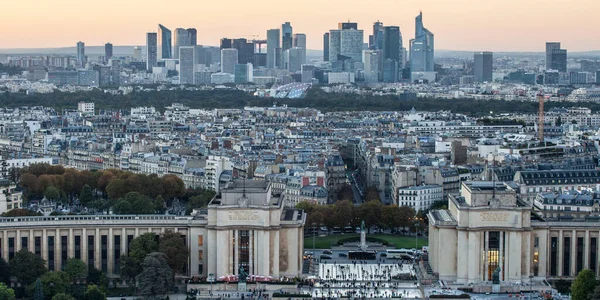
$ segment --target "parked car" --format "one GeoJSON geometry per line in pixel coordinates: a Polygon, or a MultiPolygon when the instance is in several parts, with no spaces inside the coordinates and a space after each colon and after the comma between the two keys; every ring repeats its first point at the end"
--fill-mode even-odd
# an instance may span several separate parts
{"type": "Polygon", "coordinates": [[[325,250],[321,253],[324,254],[330,255],[334,253],[330,250],[325,250]]]}
{"type": "Polygon", "coordinates": [[[346,253],[339,253],[339,255],[338,253],[339,257],[348,257],[348,254],[346,253]]]}
{"type": "Polygon", "coordinates": [[[329,255],[322,254],[321,256],[320,254],[320,259],[323,260],[328,260],[333,258],[329,255]]]}

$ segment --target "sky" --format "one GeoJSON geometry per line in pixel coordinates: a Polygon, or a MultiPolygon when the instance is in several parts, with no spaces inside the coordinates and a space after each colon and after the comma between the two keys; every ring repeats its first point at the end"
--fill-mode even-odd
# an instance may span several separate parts
{"type": "Polygon", "coordinates": [[[414,19],[421,10],[425,27],[435,34],[435,49],[478,51],[545,51],[545,41],[561,41],[562,47],[572,51],[600,50],[600,39],[598,35],[600,20],[596,15],[600,9],[600,0],[242,0],[104,0],[100,1],[84,0],[20,0],[16,1],[3,1],[1,8],[0,27],[0,48],[41,48],[74,46],[79,39],[89,45],[102,45],[107,42],[117,45],[145,45],[145,32],[155,32],[159,23],[173,30],[178,27],[186,28],[193,27],[198,30],[198,44],[217,45],[222,37],[266,38],[266,29],[279,28],[284,21],[291,22],[294,32],[307,34],[307,49],[323,49],[322,36],[326,31],[337,28],[337,23],[347,21],[356,22],[365,33],[365,43],[372,31],[372,23],[378,20],[387,25],[400,26],[405,48],[414,34],[414,19]]]}

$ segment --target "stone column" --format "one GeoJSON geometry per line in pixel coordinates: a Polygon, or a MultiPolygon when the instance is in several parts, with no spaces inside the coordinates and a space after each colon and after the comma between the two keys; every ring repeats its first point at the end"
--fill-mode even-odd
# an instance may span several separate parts
{"type": "Polygon", "coordinates": [[[21,231],[20,229],[16,229],[15,243],[15,247],[14,249],[15,253],[21,250],[22,245],[21,244],[21,231]]]}
{"type": "Polygon", "coordinates": [[[121,250],[121,255],[125,255],[129,254],[127,252],[128,247],[127,242],[127,233],[125,228],[122,228],[121,233],[121,247],[120,252],[121,250]]]}
{"type": "Polygon", "coordinates": [[[522,267],[520,271],[521,279],[523,281],[528,280],[529,275],[532,275],[532,255],[533,255],[532,251],[534,242],[532,236],[533,236],[530,231],[525,231],[527,232],[523,232],[523,236],[521,238],[521,247],[522,251],[521,253],[525,254],[524,257],[521,257],[522,263],[522,267]],[[524,264],[523,262],[524,259],[524,264]]]}
{"type": "Polygon", "coordinates": [[[61,270],[62,262],[62,241],[61,236],[60,229],[57,228],[55,231],[55,241],[54,245],[55,253],[54,251],[55,261],[55,270],[61,270]]]}
{"type": "Polygon", "coordinates": [[[538,259],[538,277],[545,278],[548,274],[547,272],[549,264],[549,255],[550,247],[548,247],[548,243],[550,240],[550,230],[543,230],[544,235],[540,234],[539,236],[538,259]]]}
{"type": "MultiPolygon", "coordinates": [[[[42,232],[41,251],[42,257],[47,263],[48,261],[48,240],[47,229],[43,228],[42,232]]],[[[6,232],[5,235],[6,237],[6,232]]]]}
{"type": "Polygon", "coordinates": [[[584,254],[583,258],[584,262],[583,265],[583,269],[590,269],[590,239],[589,230],[586,230],[585,232],[584,243],[584,254]]]}
{"type": "Polygon", "coordinates": [[[484,246],[484,251],[483,270],[484,274],[483,275],[483,280],[485,281],[489,281],[488,275],[489,269],[488,271],[489,265],[489,232],[483,232],[484,237],[485,235],[484,246]]]}
{"type": "Polygon", "coordinates": [[[94,263],[96,268],[100,270],[101,270],[102,265],[101,264],[101,237],[99,228],[96,228],[95,232],[94,243],[95,244],[94,249],[94,263]]]}
{"type": "MultiPolygon", "coordinates": [[[[207,253],[205,253],[205,259],[207,263],[206,275],[211,274],[215,274],[216,277],[218,273],[217,266],[218,262],[221,258],[217,254],[217,230],[213,229],[207,229],[206,239],[204,242],[206,245],[207,253]]],[[[225,275],[223,274],[219,274],[218,276],[225,275]]]]}
{"type": "MultiPolygon", "coordinates": [[[[563,231],[559,229],[558,242],[557,248],[558,254],[558,262],[557,275],[560,276],[566,276],[563,272],[563,231]]],[[[568,269],[564,272],[568,274],[568,269]]]]}
{"type": "Polygon", "coordinates": [[[73,259],[75,250],[74,241],[74,236],[73,229],[71,228],[69,229],[68,242],[68,257],[73,259]]]}
{"type": "Polygon", "coordinates": [[[503,258],[504,252],[504,232],[500,230],[499,235],[499,265],[501,269],[499,276],[500,277],[500,281],[504,281],[504,274],[506,270],[506,267],[504,263],[505,259],[503,258]]]}
{"type": "MultiPolygon", "coordinates": [[[[274,234],[273,243],[272,243],[268,240],[266,241],[267,249],[273,249],[273,257],[272,270],[273,277],[278,277],[280,276],[279,267],[279,263],[280,257],[279,253],[280,247],[280,233],[279,229],[274,231],[270,231],[271,234],[274,234]]],[[[265,236],[270,236],[269,231],[267,231],[265,236]]],[[[267,250],[266,252],[268,256],[269,251],[267,250]]],[[[289,253],[288,256],[289,258],[289,253]]]]}
{"type": "Polygon", "coordinates": [[[468,239],[467,232],[463,230],[458,230],[458,238],[457,245],[458,249],[457,258],[457,283],[466,283],[468,278],[469,255],[468,244],[468,239]]]}
{"type": "Polygon", "coordinates": [[[233,264],[233,268],[234,274],[238,275],[239,263],[239,246],[240,242],[239,235],[239,230],[233,230],[232,233],[235,238],[235,247],[233,250],[233,251],[235,254],[233,264]]]}
{"type": "Polygon", "coordinates": [[[107,238],[107,274],[113,274],[114,270],[114,246],[113,227],[109,228],[109,232],[107,238]]]}
{"type": "Polygon", "coordinates": [[[252,262],[253,260],[254,271],[255,271],[257,275],[261,275],[266,276],[269,274],[262,274],[261,272],[259,259],[260,257],[260,253],[258,250],[258,230],[253,230],[252,233],[252,239],[253,243],[252,245],[253,253],[253,257],[252,262]]]}
{"type": "Polygon", "coordinates": [[[225,230],[217,230],[216,233],[216,239],[217,243],[213,245],[210,244],[208,245],[212,251],[211,252],[217,253],[216,247],[220,247],[218,252],[223,255],[217,255],[208,259],[211,260],[216,259],[216,267],[217,271],[215,273],[216,276],[221,276],[231,274],[231,270],[228,270],[229,260],[232,258],[231,253],[229,250],[231,246],[231,240],[228,239],[228,235],[229,231],[225,230]]]}
{"type": "Polygon", "coordinates": [[[479,266],[481,261],[480,252],[481,254],[481,249],[480,232],[468,231],[468,253],[469,257],[468,270],[467,269],[468,275],[468,282],[471,283],[477,282],[481,280],[479,272],[480,268],[479,266]]]}
{"type": "Polygon", "coordinates": [[[87,230],[86,228],[82,228],[82,234],[80,240],[81,246],[80,244],[81,252],[81,259],[87,266],[88,262],[88,244],[87,246],[88,240],[87,230]]]}
{"type": "Polygon", "coordinates": [[[34,230],[32,229],[30,229],[29,233],[29,237],[28,250],[33,253],[35,253],[35,237],[34,230]]]}
{"type": "Polygon", "coordinates": [[[577,275],[576,268],[576,261],[577,263],[576,256],[577,252],[576,251],[577,241],[577,237],[576,230],[572,230],[571,245],[571,251],[570,255],[571,257],[570,270],[571,268],[570,273],[573,277],[577,275]]]}
{"type": "Polygon", "coordinates": [[[255,270],[253,269],[254,267],[254,251],[253,247],[254,243],[253,244],[254,233],[253,235],[254,231],[253,230],[249,230],[249,246],[248,244],[249,252],[249,268],[248,273],[252,275],[252,274],[256,274],[255,270]]]}
{"type": "Polygon", "coordinates": [[[515,281],[521,281],[522,261],[523,250],[521,243],[522,242],[521,237],[518,233],[514,231],[508,232],[508,237],[509,247],[507,252],[508,262],[507,260],[508,267],[508,271],[506,274],[508,280],[515,281]]]}
{"type": "Polygon", "coordinates": [[[9,260],[9,254],[8,239],[8,235],[7,230],[5,230],[3,231],[2,244],[2,255],[4,260],[8,262],[9,260]]]}

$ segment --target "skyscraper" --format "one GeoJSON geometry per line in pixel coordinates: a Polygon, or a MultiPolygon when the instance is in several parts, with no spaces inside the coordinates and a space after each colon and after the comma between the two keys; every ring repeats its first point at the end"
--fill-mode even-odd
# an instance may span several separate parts
{"type": "Polygon", "coordinates": [[[248,42],[247,39],[243,38],[240,38],[232,40],[232,48],[234,48],[238,50],[238,63],[241,64],[245,64],[254,62],[254,45],[252,42],[248,42]]]}
{"type": "Polygon", "coordinates": [[[277,52],[281,50],[280,43],[280,29],[271,29],[267,31],[267,68],[275,68],[279,66],[279,62],[277,60],[278,57],[277,52]]]}
{"type": "Polygon", "coordinates": [[[158,26],[158,41],[157,39],[158,46],[157,57],[158,55],[158,60],[169,59],[173,57],[172,52],[172,35],[171,31],[167,28],[160,24],[158,26]]]}
{"type": "Polygon", "coordinates": [[[229,48],[227,49],[221,49],[221,72],[224,73],[234,74],[235,69],[234,69],[236,64],[238,64],[238,50],[234,48],[229,48]]]}
{"type": "Polygon", "coordinates": [[[373,50],[379,50],[383,48],[383,33],[384,27],[382,22],[378,21],[373,24],[373,31],[372,35],[369,36],[369,48],[373,50]]]}
{"type": "Polygon", "coordinates": [[[402,47],[402,44],[400,28],[397,26],[384,26],[383,29],[382,45],[383,55],[383,59],[392,59],[398,61],[401,59],[400,51],[402,47]]]}
{"type": "Polygon", "coordinates": [[[415,38],[411,40],[410,46],[410,50],[411,72],[434,72],[434,34],[423,26],[422,13],[420,13],[415,20],[416,25],[415,28],[415,38]]]}
{"type": "Polygon", "coordinates": [[[329,43],[330,37],[330,33],[325,33],[323,36],[323,46],[324,50],[323,55],[323,61],[329,61],[329,47],[330,47],[329,43]]]}
{"type": "Polygon", "coordinates": [[[552,49],[551,54],[551,68],[549,68],[553,70],[557,70],[560,72],[567,72],[567,50],[565,49],[552,49]]]}
{"type": "Polygon", "coordinates": [[[112,59],[113,53],[113,45],[110,43],[106,43],[105,46],[105,59],[108,61],[111,57],[112,59]]]}
{"type": "Polygon", "coordinates": [[[135,46],[133,50],[133,59],[137,61],[143,60],[142,59],[142,48],[138,46],[135,46]]]}
{"type": "Polygon", "coordinates": [[[306,35],[302,33],[298,33],[293,35],[293,47],[298,47],[306,49],[306,35]]]}
{"type": "Polygon", "coordinates": [[[179,72],[180,84],[194,84],[194,75],[196,62],[195,59],[195,46],[181,46],[178,48],[179,52],[178,56],[179,58],[179,68],[180,68],[179,72]]]}
{"type": "Polygon", "coordinates": [[[234,67],[234,82],[238,84],[243,84],[248,83],[253,81],[253,66],[250,62],[246,64],[236,64],[234,67]]]}
{"type": "Polygon", "coordinates": [[[290,22],[285,22],[281,27],[281,35],[282,41],[281,45],[282,51],[289,49],[293,46],[293,30],[291,25],[290,22]]]}
{"type": "Polygon", "coordinates": [[[185,29],[181,28],[176,28],[175,31],[175,38],[173,48],[173,58],[178,59],[179,57],[179,48],[183,46],[192,46],[192,38],[189,31],[185,29]]]}
{"type": "Polygon", "coordinates": [[[363,30],[356,30],[357,26],[356,23],[339,23],[338,27],[341,28],[336,30],[330,30],[329,37],[329,61],[336,62],[340,56],[342,56],[357,62],[362,61],[363,39],[364,41],[363,30]]]}
{"type": "Polygon", "coordinates": [[[475,52],[474,55],[474,76],[476,82],[492,82],[493,60],[493,52],[475,52]]]}
{"type": "Polygon", "coordinates": [[[153,32],[149,32],[151,33],[147,33],[146,44],[146,49],[147,53],[146,60],[147,70],[151,72],[153,67],[157,66],[158,55],[157,52],[157,33],[153,32]]]}
{"type": "Polygon", "coordinates": [[[194,28],[189,28],[185,30],[189,31],[188,32],[190,40],[190,45],[195,46],[197,45],[197,30],[194,28]]]}
{"type": "Polygon", "coordinates": [[[85,49],[85,43],[80,41],[78,42],[77,43],[77,63],[79,68],[84,67],[86,62],[85,49]]]}
{"type": "Polygon", "coordinates": [[[555,49],[560,49],[561,45],[560,42],[546,42],[546,70],[548,70],[552,69],[552,51],[555,49]]]}
{"type": "Polygon", "coordinates": [[[380,65],[380,58],[381,50],[363,50],[362,54],[363,56],[362,60],[364,64],[364,74],[366,83],[373,83],[379,81],[380,65]]]}
{"type": "Polygon", "coordinates": [[[285,62],[284,66],[291,72],[297,72],[301,70],[301,66],[305,63],[306,58],[305,57],[305,49],[300,47],[292,47],[284,52],[285,62]]]}

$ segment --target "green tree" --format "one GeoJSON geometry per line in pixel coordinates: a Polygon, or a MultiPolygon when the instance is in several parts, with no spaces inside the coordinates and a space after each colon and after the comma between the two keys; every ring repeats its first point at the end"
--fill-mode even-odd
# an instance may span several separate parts
{"type": "Polygon", "coordinates": [[[168,203],[175,197],[179,197],[183,195],[185,191],[185,185],[180,178],[173,174],[168,174],[161,178],[164,191],[164,197],[168,203]]]}
{"type": "Polygon", "coordinates": [[[146,233],[134,238],[131,242],[128,257],[131,261],[126,261],[127,266],[126,268],[128,273],[130,273],[126,275],[132,275],[137,276],[142,270],[142,264],[147,255],[154,252],[158,252],[158,248],[157,235],[153,233],[146,233]]]}
{"type": "Polygon", "coordinates": [[[15,294],[13,289],[9,288],[6,284],[2,283],[0,283],[0,300],[14,300],[16,299],[15,294]]]}
{"type": "Polygon", "coordinates": [[[127,281],[131,281],[135,282],[135,279],[137,275],[141,272],[141,266],[142,265],[137,262],[131,257],[127,255],[125,255],[120,257],[120,273],[121,279],[123,279],[127,281]]]}
{"type": "Polygon", "coordinates": [[[34,289],[34,300],[44,300],[44,292],[42,283],[40,277],[39,279],[39,276],[35,282],[34,289]]]}
{"type": "Polygon", "coordinates": [[[381,208],[381,212],[380,223],[383,228],[390,229],[398,227],[400,215],[400,208],[396,205],[390,205],[388,206],[384,206],[381,208]]]}
{"type": "Polygon", "coordinates": [[[79,200],[81,204],[86,205],[93,201],[94,200],[91,187],[87,184],[85,184],[82,188],[79,196],[79,200]]]}
{"type": "Polygon", "coordinates": [[[59,293],[55,295],[50,299],[55,300],[76,300],[73,297],[65,293],[59,293]]]}
{"type": "Polygon", "coordinates": [[[112,208],[113,213],[118,214],[133,214],[133,211],[132,204],[128,201],[124,199],[119,199],[116,203],[112,208]]]}
{"type": "Polygon", "coordinates": [[[577,276],[573,282],[571,287],[572,293],[571,295],[573,300],[588,300],[588,295],[593,292],[595,288],[597,283],[596,284],[595,276],[594,272],[588,269],[586,269],[579,272],[577,276]]]}
{"type": "Polygon", "coordinates": [[[106,286],[108,281],[107,280],[106,274],[100,270],[94,267],[93,267],[88,270],[88,275],[86,281],[89,284],[93,284],[104,287],[106,286]]]}
{"type": "Polygon", "coordinates": [[[340,201],[336,203],[332,216],[332,222],[334,222],[335,226],[342,228],[346,226],[350,225],[351,219],[353,215],[353,204],[348,201],[344,200],[345,201],[340,201]]]}
{"type": "Polygon", "coordinates": [[[59,189],[53,186],[50,186],[46,188],[44,192],[44,196],[48,199],[52,200],[56,200],[60,197],[60,193],[59,189]]]}
{"type": "Polygon", "coordinates": [[[154,297],[166,294],[170,291],[173,285],[173,274],[167,262],[166,254],[154,252],[147,255],[142,264],[143,271],[136,277],[139,284],[140,293],[145,296],[154,297]]]}
{"type": "Polygon", "coordinates": [[[10,278],[11,274],[9,265],[8,264],[4,259],[0,257],[0,283],[10,284],[10,278]]]}
{"type": "Polygon", "coordinates": [[[166,204],[165,201],[161,195],[158,195],[155,200],[154,203],[155,207],[155,211],[162,213],[164,213],[166,208],[166,204]]]}
{"type": "Polygon", "coordinates": [[[160,252],[166,255],[167,262],[172,271],[176,274],[183,274],[185,271],[185,267],[187,263],[189,255],[189,248],[186,246],[184,238],[178,233],[171,231],[166,231],[159,237],[159,252],[160,252]]]}
{"type": "Polygon", "coordinates": [[[88,269],[85,263],[82,261],[78,259],[74,258],[69,258],[66,263],[65,270],[65,271],[69,276],[71,280],[72,283],[75,283],[86,278],[88,269]]]}
{"type": "Polygon", "coordinates": [[[591,300],[595,300],[600,299],[600,285],[597,285],[594,290],[589,296],[589,299],[591,300]]]}
{"type": "Polygon", "coordinates": [[[45,266],[45,261],[40,257],[30,252],[23,248],[16,253],[9,263],[10,269],[11,274],[16,277],[17,281],[23,285],[28,285],[34,282],[38,278],[48,271],[45,266]]]}
{"type": "Polygon", "coordinates": [[[105,293],[100,290],[97,285],[89,285],[86,290],[85,293],[85,300],[104,300],[107,298],[106,297],[105,293]]]}
{"type": "Polygon", "coordinates": [[[367,188],[367,189],[365,193],[365,200],[366,202],[375,201],[381,201],[379,192],[378,192],[377,188],[376,188],[372,186],[372,187],[367,188]]]}
{"type": "Polygon", "coordinates": [[[193,210],[194,209],[207,207],[208,203],[211,201],[215,194],[211,191],[206,190],[202,190],[198,195],[191,196],[188,200],[186,206],[186,214],[190,214],[193,210]]]}
{"type": "Polygon", "coordinates": [[[62,293],[67,293],[71,280],[66,272],[60,271],[50,271],[41,276],[41,281],[43,286],[44,294],[46,298],[52,298],[54,295],[62,293]]]}
{"type": "Polygon", "coordinates": [[[384,205],[378,200],[371,200],[364,203],[360,205],[360,209],[361,215],[369,232],[372,226],[376,226],[381,227],[381,212],[384,205]]]}

